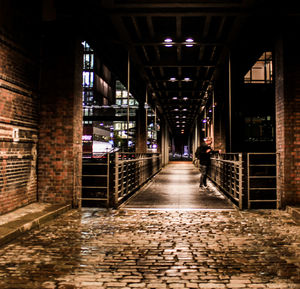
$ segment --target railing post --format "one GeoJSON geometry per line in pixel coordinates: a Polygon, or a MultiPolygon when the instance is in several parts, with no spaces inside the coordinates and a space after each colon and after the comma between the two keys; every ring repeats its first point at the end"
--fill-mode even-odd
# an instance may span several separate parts
{"type": "Polygon", "coordinates": [[[114,202],[113,206],[117,208],[118,206],[118,195],[119,179],[119,156],[118,152],[115,152],[115,183],[114,198],[114,202]]]}
{"type": "Polygon", "coordinates": [[[108,209],[109,206],[110,190],[109,181],[110,183],[110,154],[108,151],[107,156],[107,191],[106,196],[107,200],[106,203],[108,209]]]}
{"type": "Polygon", "coordinates": [[[243,208],[243,181],[242,183],[243,178],[243,174],[242,157],[242,153],[239,153],[238,157],[239,159],[239,163],[238,167],[239,173],[239,209],[242,210],[243,208]]]}

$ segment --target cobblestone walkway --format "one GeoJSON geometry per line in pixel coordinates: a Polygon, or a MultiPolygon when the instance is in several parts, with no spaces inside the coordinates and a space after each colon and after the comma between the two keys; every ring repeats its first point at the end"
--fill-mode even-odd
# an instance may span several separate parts
{"type": "Polygon", "coordinates": [[[84,209],[80,211],[70,211],[39,229],[34,230],[8,245],[0,248],[0,288],[29,288],[33,289],[50,288],[66,289],[77,288],[277,288],[300,288],[300,227],[296,225],[284,211],[248,211],[239,212],[235,210],[192,210],[188,211],[162,210],[135,210],[107,211],[92,209],[84,209]]]}

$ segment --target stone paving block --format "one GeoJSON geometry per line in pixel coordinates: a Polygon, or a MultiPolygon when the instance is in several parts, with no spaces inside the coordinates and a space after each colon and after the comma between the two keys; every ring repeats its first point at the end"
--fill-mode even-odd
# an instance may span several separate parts
{"type": "Polygon", "coordinates": [[[106,212],[95,209],[86,209],[65,214],[41,228],[36,229],[12,243],[0,248],[0,288],[6,289],[13,284],[18,284],[19,288],[39,289],[56,284],[56,288],[92,288],[100,284],[101,288],[167,288],[264,288],[300,288],[300,258],[300,227],[283,211],[270,211],[266,210],[242,212],[232,211],[148,211],[138,210],[106,212]]]}

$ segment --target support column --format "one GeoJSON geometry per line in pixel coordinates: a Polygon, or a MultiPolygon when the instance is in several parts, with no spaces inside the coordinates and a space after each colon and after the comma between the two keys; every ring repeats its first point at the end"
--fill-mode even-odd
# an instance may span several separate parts
{"type": "Polygon", "coordinates": [[[161,122],[161,146],[162,162],[162,166],[164,166],[168,164],[169,162],[169,137],[168,126],[165,120],[162,119],[161,122]]]}
{"type": "Polygon", "coordinates": [[[141,103],[138,110],[137,109],[136,122],[136,152],[139,153],[146,153],[147,151],[147,129],[146,124],[147,126],[146,117],[146,110],[143,105],[142,103],[141,103]]]}
{"type": "Polygon", "coordinates": [[[72,34],[73,29],[71,26],[67,27],[60,23],[56,28],[52,27],[47,31],[44,40],[42,52],[41,87],[40,113],[39,134],[38,159],[38,192],[39,200],[45,202],[61,204],[71,204],[75,207],[79,205],[79,199],[81,190],[82,134],[82,59],[81,43],[72,34]]]}
{"type": "MultiPolygon", "coordinates": [[[[299,53],[300,45],[291,33],[283,33],[283,30],[277,40],[275,51],[275,84],[276,116],[276,147],[277,151],[280,155],[280,163],[281,165],[279,182],[278,186],[281,191],[281,198],[282,206],[300,204],[300,153],[299,149],[300,145],[300,130],[299,126],[300,120],[300,58],[299,53]]],[[[295,23],[291,23],[285,26],[286,31],[290,31],[295,25],[299,25],[299,20],[294,19],[295,23]]]]}

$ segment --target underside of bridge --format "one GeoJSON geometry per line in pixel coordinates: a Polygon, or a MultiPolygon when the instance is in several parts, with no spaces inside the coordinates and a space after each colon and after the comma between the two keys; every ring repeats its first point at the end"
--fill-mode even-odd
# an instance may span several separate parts
{"type": "Polygon", "coordinates": [[[299,185],[299,145],[300,141],[299,122],[300,61],[297,34],[299,27],[299,9],[294,1],[242,0],[192,0],[186,1],[113,0],[59,1],[51,0],[17,1],[1,0],[0,5],[0,134],[1,141],[0,170],[0,214],[38,200],[45,202],[79,204],[82,185],[82,142],[89,142],[94,129],[98,131],[97,141],[104,140],[113,147],[121,150],[141,153],[155,152],[162,155],[162,164],[166,165],[170,159],[187,154],[189,160],[194,159],[195,150],[205,136],[212,136],[214,148],[226,153],[276,153],[278,157],[276,185],[280,192],[279,198],[282,204],[300,204],[299,185]]]}

